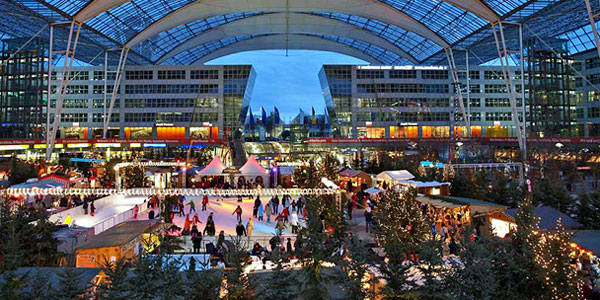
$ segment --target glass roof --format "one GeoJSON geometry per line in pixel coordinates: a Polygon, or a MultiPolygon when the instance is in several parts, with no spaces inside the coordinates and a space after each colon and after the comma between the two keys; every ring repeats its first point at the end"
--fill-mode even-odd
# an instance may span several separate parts
{"type": "MultiPolygon", "coordinates": [[[[538,35],[543,38],[560,37],[570,40],[570,50],[579,52],[593,47],[589,34],[589,24],[583,0],[479,0],[506,21],[526,24],[524,32],[526,38],[534,38],[538,35]]],[[[105,49],[121,48],[123,44],[150,25],[176,10],[197,0],[131,0],[87,20],[82,28],[77,54],[78,59],[95,64],[103,63],[91,60],[105,49]]],[[[439,0],[376,0],[406,14],[432,30],[457,49],[469,49],[484,62],[494,59],[497,54],[488,21],[449,3],[439,0]]],[[[0,2],[0,33],[3,38],[26,38],[32,36],[48,23],[67,22],[93,0],[14,0],[0,2]]],[[[369,31],[395,44],[422,64],[445,64],[445,55],[441,46],[419,35],[379,21],[362,17],[325,11],[315,11],[311,13],[345,22],[369,31]]],[[[236,20],[263,13],[254,11],[242,11],[228,15],[216,16],[175,27],[135,46],[130,51],[128,64],[153,64],[169,51],[188,40],[208,30],[236,20]]],[[[387,61],[398,61],[399,55],[371,45],[366,46],[354,41],[353,45],[372,56],[378,56],[387,61]]],[[[68,26],[61,26],[55,30],[55,36],[60,40],[68,38],[68,26]]],[[[505,34],[509,45],[517,34],[516,28],[506,28],[505,34]]],[[[191,59],[184,59],[183,53],[169,60],[173,63],[185,63],[191,59]]],[[[206,46],[208,51],[228,41],[222,40],[206,46]]],[[[600,9],[598,1],[590,1],[596,13],[600,9]]],[[[49,30],[45,29],[38,35],[47,40],[49,30]]],[[[109,59],[113,65],[119,54],[111,53],[109,59]]],[[[233,41],[244,37],[231,37],[233,41]]],[[[55,45],[62,44],[67,42],[58,41],[55,45]]],[[[348,42],[340,37],[339,42],[348,42]]],[[[477,58],[472,63],[478,63],[477,58]]]]}

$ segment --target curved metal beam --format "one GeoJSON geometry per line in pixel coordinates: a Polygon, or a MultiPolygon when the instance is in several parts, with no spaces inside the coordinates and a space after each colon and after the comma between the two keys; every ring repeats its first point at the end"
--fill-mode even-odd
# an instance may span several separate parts
{"type": "Polygon", "coordinates": [[[215,28],[202,33],[177,46],[157,60],[157,64],[162,63],[168,59],[173,57],[180,53],[206,43],[217,40],[221,40],[228,37],[257,34],[310,33],[345,37],[375,45],[381,48],[397,54],[415,64],[419,64],[416,59],[394,44],[373,33],[350,24],[326,17],[315,15],[293,13],[288,15],[284,13],[274,13],[254,16],[238,20],[215,28]]]}
{"type": "Polygon", "coordinates": [[[92,18],[110,9],[131,1],[132,0],[92,0],[73,16],[73,19],[77,22],[83,23],[87,20],[92,18]]]}
{"type": "Polygon", "coordinates": [[[390,6],[378,1],[368,0],[317,0],[289,1],[289,6],[283,0],[199,0],[182,7],[170,13],[153,23],[133,37],[126,43],[125,47],[130,48],[139,43],[170,29],[199,20],[205,19],[209,17],[241,12],[261,11],[268,12],[312,12],[317,11],[336,12],[363,17],[376,20],[399,27],[433,41],[443,47],[448,47],[449,43],[442,37],[423,24],[404,13],[390,6]]]}
{"type": "MultiPolygon", "coordinates": [[[[470,12],[488,21],[493,22],[500,20],[500,16],[480,0],[443,0],[443,1],[470,12]]],[[[110,9],[132,0],[93,0],[89,3],[74,16],[74,20],[78,22],[83,22],[96,16],[110,9]]]]}
{"type": "Polygon", "coordinates": [[[365,61],[375,65],[383,65],[383,62],[356,49],[346,45],[333,41],[312,36],[302,35],[290,35],[286,42],[286,35],[272,35],[253,38],[240,41],[219,49],[204,56],[197,60],[192,64],[203,64],[211,60],[227,55],[245,51],[287,49],[302,50],[317,50],[335,52],[351,56],[365,61]]]}
{"type": "Polygon", "coordinates": [[[493,23],[501,20],[501,17],[493,10],[480,0],[443,0],[443,1],[453,5],[471,13],[481,18],[493,23]]]}

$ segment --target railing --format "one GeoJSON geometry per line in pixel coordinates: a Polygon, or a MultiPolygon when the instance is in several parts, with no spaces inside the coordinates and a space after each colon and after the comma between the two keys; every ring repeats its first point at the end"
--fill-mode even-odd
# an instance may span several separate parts
{"type": "MultiPolygon", "coordinates": [[[[134,208],[130,209],[116,215],[105,219],[99,223],[93,226],[94,230],[94,234],[96,235],[113,227],[121,223],[129,220],[133,218],[134,214],[134,208]]],[[[146,203],[141,203],[143,204],[138,205],[139,210],[137,215],[141,214],[147,210],[147,206],[146,203]]]]}
{"type": "MultiPolygon", "coordinates": [[[[240,237],[241,246],[246,249],[251,250],[255,243],[259,243],[262,247],[270,249],[270,244],[269,242],[274,235],[259,235],[261,236],[240,237]]],[[[191,236],[181,236],[185,243],[181,246],[185,249],[177,251],[175,252],[179,253],[193,253],[193,244],[191,240],[191,236]]],[[[203,236],[202,239],[200,250],[203,254],[206,250],[206,245],[211,242],[216,247],[218,236],[203,236]]],[[[291,239],[292,244],[294,244],[296,237],[293,235],[282,235],[280,240],[281,245],[286,246],[288,237],[291,239]]],[[[230,235],[226,235],[225,240],[232,242],[239,237],[230,235]]]]}

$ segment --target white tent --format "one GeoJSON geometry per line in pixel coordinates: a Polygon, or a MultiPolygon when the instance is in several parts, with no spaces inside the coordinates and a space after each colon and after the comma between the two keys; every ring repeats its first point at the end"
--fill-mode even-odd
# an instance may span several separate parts
{"type": "Polygon", "coordinates": [[[202,176],[223,176],[223,170],[227,169],[226,168],[226,167],[219,157],[219,156],[215,155],[213,159],[209,165],[208,165],[203,169],[197,173],[197,175],[202,176]]]}
{"type": "Polygon", "coordinates": [[[410,180],[415,178],[409,171],[405,170],[396,170],[392,171],[384,171],[380,173],[375,178],[379,181],[390,181],[394,183],[397,183],[398,181],[405,180],[410,180]]]}
{"type": "Polygon", "coordinates": [[[252,181],[255,183],[259,183],[256,177],[260,177],[262,181],[261,186],[266,187],[269,185],[269,171],[262,167],[257,161],[253,155],[251,155],[246,163],[239,169],[239,173],[235,175],[237,175],[236,182],[243,176],[247,182],[252,181]]]}
{"type": "Polygon", "coordinates": [[[258,176],[263,175],[267,175],[268,171],[259,164],[255,158],[254,155],[251,155],[248,160],[239,170],[240,174],[244,176],[253,175],[258,176]]]}

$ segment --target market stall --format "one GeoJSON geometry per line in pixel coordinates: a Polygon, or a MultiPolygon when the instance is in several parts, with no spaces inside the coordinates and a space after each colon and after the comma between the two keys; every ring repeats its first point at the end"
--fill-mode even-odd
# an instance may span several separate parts
{"type": "Polygon", "coordinates": [[[426,182],[410,180],[401,180],[397,181],[400,186],[413,188],[417,190],[417,192],[421,194],[434,195],[449,195],[450,191],[450,183],[446,182],[430,181],[426,182]]]}
{"type": "Polygon", "coordinates": [[[398,185],[398,181],[403,181],[410,180],[416,177],[406,170],[393,170],[389,171],[384,171],[378,174],[376,178],[379,187],[385,188],[398,185]]]}
{"type": "Polygon", "coordinates": [[[219,156],[215,155],[213,159],[206,167],[199,171],[195,172],[195,179],[197,187],[205,187],[202,185],[210,184],[210,182],[219,181],[223,181],[222,177],[228,175],[222,172],[227,168],[221,160],[219,156]]]}
{"type": "Polygon", "coordinates": [[[367,187],[371,186],[372,181],[370,175],[362,171],[350,169],[346,169],[338,173],[339,179],[340,181],[345,183],[347,188],[349,182],[352,182],[352,191],[357,192],[362,189],[363,183],[367,187]]]}
{"type": "Polygon", "coordinates": [[[257,161],[252,154],[248,159],[248,160],[239,170],[238,174],[235,176],[238,187],[243,180],[244,184],[249,183],[249,184],[264,187],[269,187],[269,171],[262,167],[257,161]]]}

